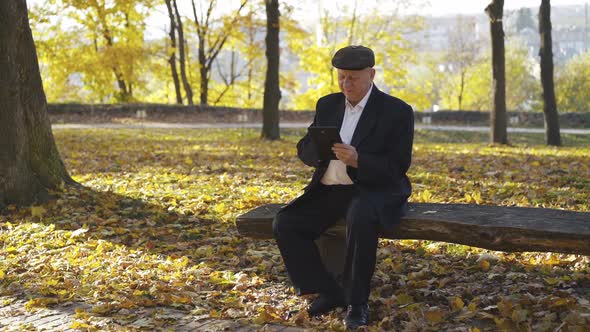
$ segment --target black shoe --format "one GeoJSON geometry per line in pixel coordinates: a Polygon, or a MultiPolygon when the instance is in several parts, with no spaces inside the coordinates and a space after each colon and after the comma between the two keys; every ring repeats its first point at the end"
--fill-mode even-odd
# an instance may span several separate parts
{"type": "Polygon", "coordinates": [[[351,305],[348,307],[348,311],[344,322],[347,329],[353,330],[361,326],[368,325],[369,317],[369,308],[368,304],[363,304],[359,305],[351,305]]]}
{"type": "Polygon", "coordinates": [[[339,307],[345,307],[346,303],[343,296],[333,295],[322,293],[312,302],[307,311],[310,317],[317,316],[327,313],[339,307]]]}

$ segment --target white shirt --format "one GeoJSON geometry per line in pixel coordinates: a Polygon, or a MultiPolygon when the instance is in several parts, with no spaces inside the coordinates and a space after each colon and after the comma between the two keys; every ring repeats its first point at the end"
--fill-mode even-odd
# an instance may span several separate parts
{"type": "MultiPolygon", "coordinates": [[[[366,94],[357,105],[353,106],[346,98],[345,105],[345,112],[341,128],[339,133],[343,143],[350,144],[355,130],[372,90],[373,86],[372,83],[366,94]]],[[[339,160],[331,160],[325,173],[320,182],[325,185],[348,185],[353,184],[353,182],[348,175],[346,171],[346,164],[339,160]]]]}

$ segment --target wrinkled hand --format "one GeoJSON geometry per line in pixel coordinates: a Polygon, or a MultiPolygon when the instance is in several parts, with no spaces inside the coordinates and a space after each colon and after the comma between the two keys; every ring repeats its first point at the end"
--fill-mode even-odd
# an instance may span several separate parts
{"type": "Polygon", "coordinates": [[[358,166],[358,154],[355,147],[351,145],[340,143],[335,143],[332,148],[332,150],[335,154],[337,158],[345,164],[352,167],[357,168],[358,166]]]}

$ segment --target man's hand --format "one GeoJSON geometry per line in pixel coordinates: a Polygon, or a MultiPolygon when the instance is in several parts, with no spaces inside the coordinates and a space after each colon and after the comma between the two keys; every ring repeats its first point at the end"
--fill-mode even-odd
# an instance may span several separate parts
{"type": "Polygon", "coordinates": [[[352,167],[358,168],[358,154],[355,147],[351,145],[340,143],[335,143],[332,148],[332,150],[335,154],[337,158],[345,164],[352,167]]]}

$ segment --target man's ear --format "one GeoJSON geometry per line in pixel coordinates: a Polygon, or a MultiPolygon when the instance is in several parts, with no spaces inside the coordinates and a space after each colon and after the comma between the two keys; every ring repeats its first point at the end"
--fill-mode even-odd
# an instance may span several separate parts
{"type": "Polygon", "coordinates": [[[373,80],[375,76],[375,74],[376,72],[374,68],[370,68],[370,72],[371,80],[373,80]]]}

